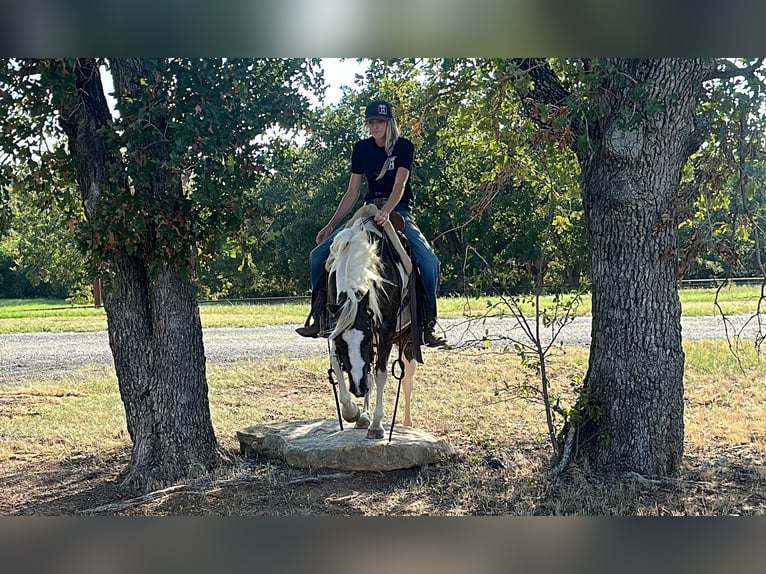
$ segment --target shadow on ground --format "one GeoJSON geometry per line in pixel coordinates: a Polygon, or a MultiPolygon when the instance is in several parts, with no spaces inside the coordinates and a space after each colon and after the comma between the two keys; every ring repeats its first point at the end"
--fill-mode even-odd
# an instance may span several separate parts
{"type": "MultiPolygon", "coordinates": [[[[454,445],[458,455],[449,462],[414,469],[383,472],[344,472],[295,468],[264,457],[244,458],[235,454],[235,463],[202,482],[114,511],[103,511],[96,514],[143,515],[256,515],[279,516],[336,515],[628,515],[766,515],[766,477],[762,457],[748,446],[721,448],[706,454],[689,453],[680,478],[647,483],[628,477],[605,477],[575,466],[553,481],[544,477],[545,449],[534,443],[498,448],[473,444],[454,445]]],[[[117,489],[129,463],[129,452],[126,448],[102,456],[76,455],[62,461],[13,460],[3,473],[0,515],[73,515],[122,500],[117,489]]]]}

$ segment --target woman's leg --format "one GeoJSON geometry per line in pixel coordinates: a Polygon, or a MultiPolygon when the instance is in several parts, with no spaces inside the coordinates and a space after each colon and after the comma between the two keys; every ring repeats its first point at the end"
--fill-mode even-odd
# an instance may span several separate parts
{"type": "Polygon", "coordinates": [[[329,236],[312,250],[309,257],[310,267],[310,276],[312,289],[311,298],[311,312],[304,326],[296,329],[297,333],[303,336],[310,337],[315,337],[321,334],[321,315],[326,304],[326,291],[321,298],[320,293],[326,289],[324,284],[325,280],[325,264],[329,254],[331,244],[334,237],[340,229],[329,236]]]}
{"type": "Polygon", "coordinates": [[[309,256],[310,264],[310,276],[312,291],[312,302],[315,294],[325,272],[325,264],[329,255],[330,247],[335,234],[333,233],[311,251],[309,256]]]}
{"type": "MultiPolygon", "coordinates": [[[[427,240],[412,218],[410,212],[400,211],[405,220],[405,226],[404,233],[410,246],[415,262],[420,270],[422,280],[428,305],[434,319],[437,317],[436,295],[438,286],[440,267],[440,262],[427,240]]],[[[426,331],[432,334],[433,325],[426,326],[426,331]]]]}

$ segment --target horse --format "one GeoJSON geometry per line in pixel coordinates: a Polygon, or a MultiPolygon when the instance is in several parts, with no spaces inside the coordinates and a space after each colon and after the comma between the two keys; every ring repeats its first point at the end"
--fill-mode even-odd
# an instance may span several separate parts
{"type": "Polygon", "coordinates": [[[331,330],[328,336],[331,366],[337,376],[342,415],[346,422],[355,422],[355,428],[368,429],[367,439],[379,439],[384,437],[382,422],[384,416],[383,395],[388,373],[387,366],[392,349],[395,343],[405,365],[397,361],[401,376],[401,386],[404,396],[403,426],[412,426],[410,407],[417,361],[422,362],[418,347],[411,336],[412,311],[407,303],[411,290],[412,263],[399,244],[389,242],[395,230],[378,227],[373,220],[377,207],[368,204],[357,211],[345,228],[338,233],[331,244],[330,253],[325,267],[328,273],[328,306],[331,330]],[[375,410],[370,422],[369,407],[373,386],[376,390],[375,410]],[[348,378],[351,393],[358,398],[364,398],[362,410],[352,399],[343,374],[348,378]],[[374,375],[371,371],[374,362],[374,375]]]}

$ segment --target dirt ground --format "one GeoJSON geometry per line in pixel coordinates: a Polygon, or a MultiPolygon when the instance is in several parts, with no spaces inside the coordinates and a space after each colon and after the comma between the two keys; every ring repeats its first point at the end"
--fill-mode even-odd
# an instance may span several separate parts
{"type": "Polygon", "coordinates": [[[119,496],[118,486],[129,461],[129,451],[117,451],[98,459],[88,455],[72,456],[57,463],[41,464],[37,461],[16,459],[4,472],[0,494],[0,515],[254,515],[277,516],[337,515],[399,516],[418,515],[684,515],[766,515],[766,475],[762,459],[747,447],[724,448],[708,453],[687,453],[681,477],[655,482],[636,476],[603,477],[593,475],[581,468],[571,468],[556,479],[546,479],[540,471],[545,462],[544,448],[521,444],[497,448],[478,445],[455,445],[458,455],[451,461],[422,468],[387,472],[344,472],[290,468],[282,462],[260,458],[244,459],[232,451],[234,461],[215,476],[172,488],[143,499],[125,500],[119,496]]]}
{"type": "MultiPolygon", "coordinates": [[[[494,378],[508,374],[505,366],[496,372],[476,364],[483,379],[474,383],[487,395],[486,408],[467,417],[459,392],[473,392],[458,367],[460,358],[451,353],[435,356],[423,366],[422,380],[438,381],[441,393],[454,399],[456,411],[444,412],[418,406],[423,429],[449,441],[457,454],[449,461],[421,468],[388,472],[338,472],[333,470],[293,468],[280,461],[262,458],[242,458],[234,433],[219,434],[218,439],[232,461],[212,475],[138,499],[123,499],[118,490],[130,461],[129,446],[72,453],[71,446],[48,444],[15,453],[0,466],[0,515],[239,515],[294,516],[358,515],[374,516],[581,515],[659,516],[676,515],[766,515],[766,471],[763,428],[758,405],[747,420],[743,411],[761,395],[747,394],[763,387],[743,376],[736,390],[726,391],[711,379],[715,392],[689,389],[687,417],[704,417],[696,423],[706,429],[701,441],[688,438],[680,476],[652,482],[637,475],[601,476],[575,465],[553,479],[545,477],[551,449],[516,411],[500,411],[492,405],[494,378]],[[751,422],[742,424],[742,434],[733,437],[704,418],[722,413],[751,422]]],[[[295,397],[312,404],[327,397],[323,373],[307,373],[290,363],[277,363],[274,379],[292,377],[293,394],[287,394],[266,375],[256,381],[256,369],[248,370],[242,396],[231,395],[232,402],[259,402],[284,416],[303,416],[288,413],[295,397]]],[[[416,399],[424,401],[427,393],[416,390],[416,399]]]]}

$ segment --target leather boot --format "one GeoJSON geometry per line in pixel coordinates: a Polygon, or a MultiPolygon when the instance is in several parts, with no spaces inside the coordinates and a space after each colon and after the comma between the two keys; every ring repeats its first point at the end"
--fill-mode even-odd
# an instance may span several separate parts
{"type": "Polygon", "coordinates": [[[309,325],[305,325],[296,329],[296,333],[302,336],[306,337],[315,338],[319,336],[321,330],[318,320],[309,325]]]}
{"type": "Polygon", "coordinates": [[[305,337],[315,338],[319,336],[323,337],[326,336],[327,327],[326,310],[327,296],[326,289],[322,288],[318,292],[313,302],[311,311],[305,322],[304,326],[296,329],[296,333],[305,337]]]}

